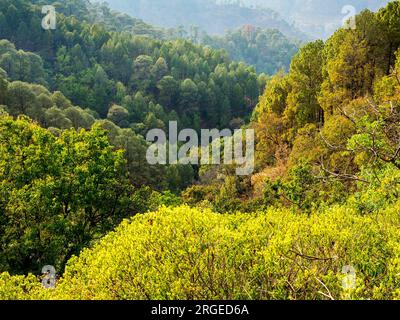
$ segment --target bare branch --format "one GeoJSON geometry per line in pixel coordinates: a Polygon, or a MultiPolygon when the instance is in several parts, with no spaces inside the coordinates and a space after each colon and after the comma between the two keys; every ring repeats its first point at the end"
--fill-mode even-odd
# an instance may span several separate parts
{"type": "Polygon", "coordinates": [[[348,150],[344,148],[339,146],[335,146],[330,143],[324,136],[320,130],[319,133],[321,138],[324,142],[330,149],[337,150],[348,151],[348,150]]]}
{"type": "Polygon", "coordinates": [[[327,286],[320,280],[316,277],[314,278],[324,287],[327,292],[327,294],[323,293],[324,292],[319,291],[319,293],[328,298],[331,300],[335,300],[327,286]]]}
{"type": "MultiPolygon", "coordinates": [[[[363,179],[351,174],[341,174],[333,172],[327,169],[324,165],[323,161],[321,161],[321,166],[324,172],[325,171],[328,175],[329,173],[330,177],[326,177],[327,179],[331,178],[330,179],[347,180],[351,180],[361,182],[368,184],[370,184],[370,182],[364,179],[363,179]]],[[[324,179],[324,177],[315,177],[318,179],[324,179]]]]}

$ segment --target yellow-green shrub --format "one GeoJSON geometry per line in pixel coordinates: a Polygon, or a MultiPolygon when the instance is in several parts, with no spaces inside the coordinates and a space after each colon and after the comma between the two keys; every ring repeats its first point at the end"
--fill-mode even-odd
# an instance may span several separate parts
{"type": "MultiPolygon", "coordinates": [[[[400,272],[400,202],[388,208],[368,215],[361,215],[354,209],[338,206],[310,216],[298,215],[286,209],[250,214],[218,215],[206,209],[200,210],[184,206],[176,208],[162,208],[158,212],[137,216],[121,224],[115,232],[109,234],[91,249],[84,250],[81,255],[70,260],[63,276],[55,290],[43,290],[34,296],[46,299],[350,299],[385,299],[400,298],[399,276],[400,272]],[[342,268],[349,265],[356,269],[356,289],[346,291],[342,286],[342,268]]],[[[29,296],[18,294],[8,296],[3,293],[2,298],[29,298],[29,296]]]]}
{"type": "Polygon", "coordinates": [[[32,275],[26,276],[12,276],[7,273],[2,273],[0,276],[0,300],[24,300],[35,299],[39,297],[39,292],[43,292],[43,290],[40,283],[36,277],[32,275]]]}

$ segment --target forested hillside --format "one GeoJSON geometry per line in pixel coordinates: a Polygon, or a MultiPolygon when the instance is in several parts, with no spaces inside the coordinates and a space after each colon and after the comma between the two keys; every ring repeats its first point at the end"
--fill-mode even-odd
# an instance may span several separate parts
{"type": "Polygon", "coordinates": [[[338,28],[341,26],[343,18],[349,14],[354,14],[366,9],[375,11],[387,4],[390,0],[351,0],[353,1],[343,0],[328,1],[322,0],[241,0],[244,5],[269,8],[277,12],[287,21],[295,24],[295,26],[307,34],[313,37],[326,39],[338,28]],[[347,9],[350,5],[352,9],[347,9]],[[354,7],[354,13],[352,11],[354,7]]]}
{"type": "Polygon", "coordinates": [[[204,35],[200,42],[217,49],[223,49],[227,51],[230,56],[237,61],[243,61],[251,65],[255,66],[257,72],[271,75],[281,70],[288,71],[292,59],[299,49],[300,45],[298,41],[291,41],[278,30],[274,29],[263,29],[250,26],[243,26],[242,28],[228,31],[224,36],[212,36],[204,35]]]}
{"type": "MultiPolygon", "coordinates": [[[[293,58],[289,73],[278,73],[268,81],[266,89],[254,111],[251,125],[256,131],[256,174],[248,178],[235,177],[228,167],[212,168],[202,168],[203,184],[194,186],[185,191],[184,195],[191,204],[204,199],[210,199],[215,210],[222,212],[236,210],[252,211],[273,205],[283,205],[297,210],[309,212],[323,205],[344,202],[350,195],[389,183],[388,190],[396,186],[396,179],[392,180],[399,167],[399,111],[397,107],[399,92],[398,72],[400,66],[398,60],[400,3],[395,1],[375,14],[364,10],[357,18],[357,30],[340,29],[325,43],[319,40],[306,45],[293,58]],[[218,183],[216,177],[224,177],[218,183]]],[[[362,208],[367,204],[359,204],[362,208]]]]}
{"type": "MultiPolygon", "coordinates": [[[[0,10],[13,18],[12,22],[2,19],[0,37],[7,39],[18,49],[38,54],[36,66],[43,69],[37,72],[47,72],[47,78],[35,80],[36,84],[45,79],[51,91],[60,91],[75,104],[90,108],[104,119],[109,112],[111,103],[123,108],[120,114],[123,128],[137,123],[135,130],[140,131],[142,127],[153,127],[156,122],[159,127],[169,119],[179,118],[183,126],[191,126],[198,128],[205,125],[212,127],[226,127],[233,118],[245,118],[255,104],[262,85],[252,67],[231,61],[225,52],[213,50],[183,40],[167,41],[138,36],[130,33],[109,32],[103,25],[79,22],[75,13],[71,16],[60,15],[57,29],[53,32],[45,32],[40,28],[41,19],[40,6],[30,6],[29,1],[2,1],[0,10]],[[18,31],[14,31],[14,24],[19,25],[18,31]],[[27,33],[28,28],[35,31],[27,33]],[[191,109],[183,108],[190,105],[191,109]]],[[[5,62],[1,67],[7,72],[12,72],[10,80],[24,80],[23,74],[13,73],[13,65],[5,62]]]]}
{"type": "Polygon", "coordinates": [[[263,8],[255,9],[240,5],[238,1],[227,1],[227,2],[212,0],[110,0],[108,1],[112,8],[129,14],[135,17],[142,19],[146,22],[159,26],[167,28],[176,28],[182,26],[187,29],[192,26],[197,27],[201,30],[213,35],[221,35],[231,29],[236,29],[245,25],[252,25],[257,27],[273,29],[278,29],[287,36],[294,38],[307,39],[307,36],[285,21],[274,11],[269,8],[263,8]]]}
{"type": "Polygon", "coordinates": [[[171,1],[161,0],[107,0],[113,9],[128,13],[133,16],[155,25],[169,28],[182,26],[187,27],[194,26],[213,35],[222,34],[230,29],[236,29],[244,25],[251,25],[255,27],[278,29],[287,36],[303,40],[310,39],[327,39],[335,30],[341,26],[344,17],[358,13],[364,9],[377,10],[387,4],[390,0],[355,0],[351,1],[343,0],[328,1],[322,0],[175,0],[171,1]]]}
{"type": "MultiPolygon", "coordinates": [[[[400,292],[399,270],[400,112],[400,1],[393,1],[375,13],[365,9],[356,18],[356,29],[339,29],[325,42],[321,40],[307,43],[293,57],[288,71],[281,70],[271,77],[256,72],[256,68],[277,69],[278,62],[269,66],[256,54],[266,55],[261,45],[248,52],[255,66],[233,61],[226,52],[183,39],[165,39],[162,31],[137,21],[142,28],[139,35],[132,29],[118,26],[117,14],[109,12],[108,22],[91,20],[84,1],[61,2],[58,20],[57,30],[43,31],[40,26],[40,7],[25,0],[1,2],[0,13],[0,91],[0,273],[0,299],[322,299],[398,299],[400,292]],[[181,128],[255,129],[255,171],[249,176],[237,176],[234,164],[206,165],[150,165],[144,156],[149,146],[144,137],[151,128],[166,129],[170,120],[177,120],[181,128]],[[56,268],[55,289],[42,288],[40,268],[50,264],[56,268]],[[348,284],[348,270],[354,272],[348,284]]],[[[243,30],[227,34],[226,39],[213,37],[214,46],[231,47],[233,56],[241,59],[234,42],[246,36],[243,30]]],[[[255,32],[263,38],[265,32],[258,28],[255,32]]]]}
{"type": "Polygon", "coordinates": [[[84,6],[84,2],[74,1],[61,2],[56,9],[71,15],[59,14],[58,27],[54,32],[41,30],[41,8],[22,1],[5,1],[1,2],[0,36],[5,39],[0,42],[0,64],[3,85],[1,95],[6,110],[10,115],[26,114],[43,126],[51,129],[90,128],[93,123],[101,120],[102,125],[110,130],[110,138],[115,146],[129,148],[130,152],[126,154],[130,175],[135,184],[156,186],[160,189],[171,189],[170,183],[164,181],[166,176],[173,181],[172,189],[177,190],[191,183],[192,168],[180,169],[188,173],[177,172],[177,167],[167,169],[173,171],[161,175],[153,173],[154,167],[143,170],[142,166],[146,166],[143,149],[145,145],[143,135],[151,128],[165,128],[169,120],[178,120],[181,127],[192,127],[196,129],[203,127],[228,127],[246,120],[257,102],[257,98],[265,82],[265,76],[257,76],[253,67],[232,61],[224,51],[218,51],[183,40],[157,40],[158,35],[150,38],[153,28],[149,27],[145,37],[132,31],[125,33],[109,31],[117,24],[112,18],[116,16],[110,13],[108,23],[90,24],[90,11],[84,6]],[[19,25],[18,29],[13,28],[15,24],[19,25]],[[181,180],[181,173],[186,178],[181,180]]]}
{"type": "Polygon", "coordinates": [[[190,185],[197,176],[197,169],[189,165],[150,166],[145,158],[148,145],[143,136],[152,128],[166,129],[170,120],[177,120],[180,127],[191,127],[197,130],[204,127],[236,128],[248,120],[266,80],[265,76],[258,76],[253,67],[232,61],[225,52],[194,44],[186,40],[158,40],[159,34],[151,35],[152,27],[146,28],[146,36],[131,29],[127,32],[111,31],[120,29],[110,12],[108,21],[92,24],[90,12],[83,1],[63,1],[56,7],[62,13],[57,16],[57,30],[44,31],[41,27],[41,7],[24,0],[1,2],[0,31],[0,96],[1,112],[15,118],[23,114],[34,120],[23,118],[14,123],[10,117],[2,116],[0,141],[7,149],[1,149],[2,185],[0,205],[4,230],[1,244],[2,252],[1,271],[20,272],[37,272],[44,261],[50,261],[61,269],[70,256],[117,225],[122,218],[157,207],[159,202],[172,203],[180,202],[174,194],[190,185]],[[14,220],[15,214],[21,210],[23,222],[14,220]],[[26,154],[35,153],[26,165],[26,154]],[[48,237],[59,240],[46,245],[48,237]],[[81,190],[81,182],[89,189],[81,190]],[[84,131],[93,128],[93,135],[84,131]],[[97,161],[98,157],[104,158],[105,163],[97,161]],[[24,192],[26,196],[24,202],[20,197],[24,192]],[[73,166],[78,162],[83,168],[73,166]],[[34,194],[41,195],[33,201],[34,194]],[[88,193],[89,198],[81,197],[88,193]]]}

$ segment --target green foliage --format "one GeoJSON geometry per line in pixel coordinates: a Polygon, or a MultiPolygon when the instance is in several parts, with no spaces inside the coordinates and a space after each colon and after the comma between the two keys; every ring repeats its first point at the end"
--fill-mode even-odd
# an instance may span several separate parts
{"type": "Polygon", "coordinates": [[[225,49],[234,60],[243,61],[254,66],[259,73],[263,72],[267,74],[273,74],[282,69],[288,70],[292,57],[298,50],[298,46],[287,38],[279,31],[275,29],[263,29],[250,26],[245,26],[240,29],[229,31],[226,35],[217,37],[205,36],[201,43],[203,43],[219,49],[225,49]]]}
{"type": "Polygon", "coordinates": [[[334,203],[341,203],[353,193],[376,185],[383,173],[392,168],[399,168],[399,97],[400,92],[398,52],[400,43],[396,40],[398,30],[396,22],[400,19],[399,2],[392,2],[376,14],[366,10],[356,16],[357,29],[340,29],[324,43],[320,41],[312,42],[300,49],[293,59],[288,75],[280,72],[267,81],[265,91],[253,113],[253,127],[256,131],[257,173],[255,179],[266,181],[263,200],[266,205],[279,205],[296,206],[306,211],[312,206],[328,205],[334,203]],[[309,163],[312,181],[303,181],[304,177],[299,170],[300,178],[291,176],[302,164],[304,159],[309,163]],[[278,191],[275,195],[267,196],[275,187],[278,191]]]}
{"type": "Polygon", "coordinates": [[[348,149],[356,153],[358,156],[356,160],[360,166],[364,166],[380,171],[384,166],[388,165],[400,169],[400,157],[399,132],[400,110],[399,106],[391,104],[377,107],[372,105],[373,111],[369,114],[359,118],[354,121],[357,132],[348,140],[348,149]]]}
{"type": "Polygon", "coordinates": [[[35,276],[31,275],[25,276],[12,276],[7,273],[0,273],[0,300],[32,300],[37,299],[37,296],[42,289],[42,285],[35,276]]]}
{"type": "MultiPolygon", "coordinates": [[[[14,24],[24,25],[25,21],[32,21],[32,30],[38,30],[33,34],[12,31],[13,25],[0,29],[0,37],[11,41],[19,48],[36,53],[17,51],[11,42],[3,40],[0,45],[0,67],[6,71],[11,80],[44,83],[45,78],[51,85],[51,89],[62,92],[72,103],[95,111],[101,118],[106,119],[111,106],[118,105],[128,110],[129,114],[123,122],[122,127],[136,128],[142,125],[146,127],[155,123],[166,125],[169,113],[177,111],[182,127],[227,127],[232,119],[248,117],[249,110],[254,106],[261,91],[261,84],[254,69],[244,64],[231,61],[224,51],[194,44],[186,40],[162,40],[128,32],[121,32],[121,27],[115,27],[119,32],[111,32],[108,19],[116,18],[104,5],[91,10],[91,5],[81,1],[75,1],[58,4],[59,11],[56,32],[42,32],[40,22],[42,17],[39,5],[33,5],[27,0],[12,3],[8,0],[3,2],[0,7],[7,13],[8,8],[15,8],[20,14],[12,17],[14,24]],[[136,99],[139,92],[143,98],[139,115],[132,107],[132,101],[136,99]],[[102,11],[105,23],[95,23],[92,17],[98,10],[102,11]],[[151,105],[158,106],[159,114],[150,110],[151,105]],[[224,105],[223,111],[218,107],[224,105]]],[[[129,16],[125,24],[129,26],[129,16]]],[[[42,4],[42,0],[35,3],[42,4]]]]}
{"type": "Polygon", "coordinates": [[[41,57],[35,54],[29,52],[25,52],[21,50],[17,51],[14,45],[6,40],[0,40],[0,66],[3,70],[7,72],[8,78],[11,80],[18,80],[33,83],[46,84],[46,80],[47,76],[44,68],[43,61],[41,57]]]}
{"type": "MultiPolygon", "coordinates": [[[[0,7],[0,36],[9,40],[0,40],[0,252],[0,282],[0,299],[374,299],[399,299],[399,270],[400,115],[399,2],[391,3],[377,13],[365,11],[357,15],[357,30],[340,29],[325,43],[318,41],[307,44],[294,56],[288,73],[281,71],[270,78],[265,75],[257,76],[254,67],[231,61],[225,51],[199,45],[199,30],[191,28],[192,42],[183,39],[164,40],[165,34],[129,18],[111,13],[105,5],[90,5],[78,0],[70,0],[57,4],[61,12],[55,32],[28,33],[40,24],[40,0],[32,2],[4,0],[0,7]],[[150,166],[145,157],[148,144],[143,137],[152,128],[165,129],[170,119],[199,130],[204,126],[240,128],[249,118],[249,111],[254,109],[250,126],[256,130],[257,145],[256,174],[248,177],[234,177],[234,166],[150,166]],[[56,290],[44,290],[35,276],[12,276],[16,274],[38,274],[46,264],[54,264],[60,277],[56,290]],[[346,289],[342,285],[344,266],[353,266],[356,271],[355,288],[346,289]],[[265,90],[256,108],[257,98],[265,84],[265,90]],[[16,21],[20,22],[17,32],[10,27],[16,21]],[[137,36],[136,31],[153,37],[137,36]]],[[[278,53],[284,61],[292,54],[281,34],[244,27],[242,31],[230,33],[226,39],[210,39],[245,59],[256,59],[257,68],[277,68],[286,64],[269,65],[268,59],[258,61],[255,52],[269,50],[264,38],[270,36],[289,51],[278,53]]]]}
{"type": "Polygon", "coordinates": [[[256,108],[254,114],[254,118],[257,119],[264,113],[272,112],[279,115],[282,115],[286,107],[286,102],[288,94],[289,89],[289,85],[287,77],[281,70],[269,80],[267,81],[266,88],[264,93],[260,99],[259,103],[256,108]]]}
{"type": "Polygon", "coordinates": [[[241,204],[241,200],[238,198],[239,194],[239,188],[237,178],[233,176],[228,176],[222,185],[218,195],[216,197],[214,206],[217,212],[224,212],[222,213],[230,212],[232,213],[236,211],[240,210],[241,204]]]}
{"type": "Polygon", "coordinates": [[[87,249],[79,256],[71,259],[55,290],[36,291],[30,279],[1,277],[6,278],[6,283],[0,286],[4,297],[13,297],[16,291],[26,283],[33,287],[26,295],[19,295],[18,298],[67,299],[269,299],[317,300],[336,299],[398,299],[399,289],[398,275],[399,267],[399,219],[398,215],[399,205],[397,200],[393,205],[375,211],[374,216],[361,216],[350,206],[335,207],[309,217],[278,209],[255,214],[218,215],[209,210],[191,209],[187,207],[167,208],[125,221],[112,233],[107,236],[91,249],[87,249]],[[341,285],[345,276],[342,272],[343,267],[349,265],[354,268],[356,277],[355,288],[346,289],[341,285]],[[6,285],[13,281],[17,286],[6,285]]]}
{"type": "Polygon", "coordinates": [[[323,113],[318,101],[318,97],[320,92],[322,81],[322,70],[323,60],[322,53],[324,45],[323,41],[316,41],[304,46],[292,60],[290,71],[289,81],[291,89],[288,95],[287,100],[288,105],[285,111],[286,116],[292,127],[302,127],[308,123],[323,123],[323,113]]]}
{"type": "Polygon", "coordinates": [[[315,191],[317,191],[312,189],[316,186],[315,179],[312,173],[312,166],[305,162],[303,162],[292,168],[289,173],[289,181],[282,186],[283,191],[286,199],[299,208],[305,210],[310,209],[315,201],[315,191]]]}
{"type": "Polygon", "coordinates": [[[128,120],[129,116],[129,111],[124,108],[120,106],[116,105],[112,105],[114,106],[111,106],[108,112],[107,118],[111,121],[115,123],[117,125],[121,127],[125,127],[129,124],[128,120]]]}
{"type": "Polygon", "coordinates": [[[39,272],[42,266],[49,263],[61,268],[70,256],[77,253],[95,238],[100,236],[120,222],[122,218],[130,214],[129,207],[130,203],[129,198],[130,187],[126,180],[125,163],[122,151],[113,151],[104,132],[98,126],[94,126],[91,131],[79,131],[71,130],[63,131],[58,138],[25,117],[14,120],[7,116],[0,116],[0,190],[1,234],[0,243],[2,254],[0,260],[1,271],[20,272],[39,272]]]}

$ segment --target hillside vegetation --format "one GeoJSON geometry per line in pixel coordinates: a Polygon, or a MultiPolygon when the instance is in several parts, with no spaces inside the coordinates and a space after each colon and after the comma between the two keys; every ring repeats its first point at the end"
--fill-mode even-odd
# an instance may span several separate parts
{"type": "MultiPolygon", "coordinates": [[[[256,131],[256,173],[250,177],[236,177],[230,167],[211,168],[203,167],[200,171],[200,184],[191,187],[184,192],[183,197],[188,203],[195,205],[207,199],[216,211],[253,211],[263,207],[282,205],[305,213],[323,206],[344,202],[349,196],[370,188],[374,188],[381,183],[388,172],[397,172],[400,166],[399,105],[400,88],[399,75],[399,40],[400,3],[396,0],[377,13],[366,11],[357,16],[357,30],[339,29],[327,42],[317,41],[305,45],[293,58],[289,73],[279,72],[268,81],[265,91],[253,113],[251,125],[256,131]]],[[[393,188],[399,182],[393,181],[393,188]]],[[[366,213],[373,209],[365,208],[366,213]]]]}
{"type": "Polygon", "coordinates": [[[125,221],[118,228],[103,239],[92,249],[84,250],[79,258],[71,259],[55,290],[41,288],[35,277],[11,277],[7,274],[0,275],[0,299],[228,299],[388,299],[399,298],[400,236],[399,202],[376,211],[372,216],[360,215],[350,202],[347,206],[331,208],[309,216],[296,214],[287,210],[271,210],[254,214],[219,215],[208,210],[192,209],[187,207],[167,208],[125,221]],[[342,287],[346,275],[342,268],[348,264],[355,268],[357,289],[342,287]]]}
{"type": "Polygon", "coordinates": [[[115,22],[93,24],[85,13],[81,21],[71,13],[61,14],[56,32],[37,30],[37,41],[28,42],[27,32],[12,30],[13,18],[39,25],[39,7],[21,0],[1,2],[1,27],[0,59],[0,299],[399,299],[400,229],[400,1],[393,1],[377,12],[363,11],[356,17],[357,29],[339,29],[326,42],[319,40],[304,45],[294,56],[288,72],[280,71],[271,77],[257,74],[254,67],[230,60],[226,52],[181,39],[169,40],[110,29],[115,22]],[[256,134],[255,171],[251,176],[236,176],[234,165],[203,166],[193,165],[150,166],[144,159],[148,144],[143,137],[150,128],[166,128],[168,120],[179,120],[180,125],[195,128],[253,128],[256,134]],[[45,289],[40,282],[42,267],[50,264],[57,270],[56,289],[45,289]]]}
{"type": "Polygon", "coordinates": [[[237,61],[242,61],[254,66],[257,72],[271,75],[281,70],[288,71],[292,59],[299,49],[298,41],[291,41],[278,30],[274,29],[267,29],[257,28],[250,26],[243,26],[242,28],[228,31],[224,36],[217,36],[211,37],[207,35],[203,35],[201,42],[214,48],[226,50],[230,56],[237,61]]]}
{"type": "Polygon", "coordinates": [[[107,0],[112,8],[131,15],[154,25],[166,28],[176,28],[182,26],[186,28],[193,26],[212,35],[222,35],[230,29],[235,29],[249,24],[257,27],[273,29],[278,29],[287,36],[293,38],[307,39],[307,36],[281,18],[278,13],[267,7],[256,9],[240,5],[238,1],[194,0],[107,0]]]}
{"type": "Polygon", "coordinates": [[[279,13],[286,21],[293,22],[296,27],[312,37],[325,39],[329,37],[337,28],[341,26],[343,18],[348,14],[353,12],[346,10],[344,14],[341,10],[347,6],[351,6],[355,9],[354,13],[358,13],[365,9],[375,11],[387,4],[390,0],[354,0],[350,1],[344,0],[327,1],[321,0],[241,0],[245,5],[252,6],[258,6],[272,9],[279,13]]]}

